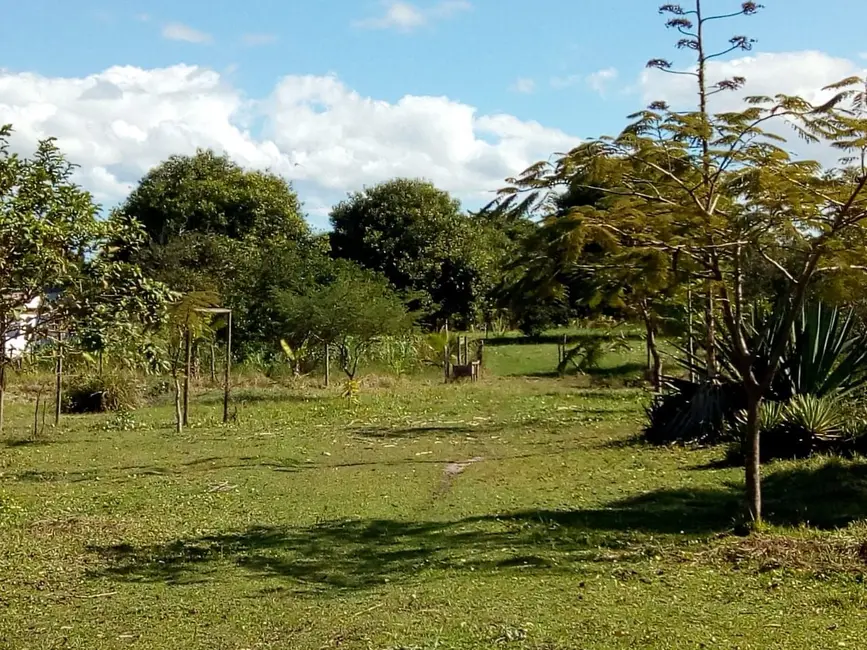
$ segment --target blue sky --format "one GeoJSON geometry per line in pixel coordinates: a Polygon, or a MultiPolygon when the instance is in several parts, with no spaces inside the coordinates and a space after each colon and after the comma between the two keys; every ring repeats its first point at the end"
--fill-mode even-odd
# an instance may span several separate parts
{"type": "MultiPolygon", "coordinates": [[[[34,0],[6,5],[0,28],[0,121],[13,121],[24,141],[55,134],[82,166],[82,178],[106,204],[117,200],[146,168],[176,146],[185,153],[201,145],[224,149],[246,164],[271,168],[292,178],[319,226],[329,204],[347,192],[395,173],[425,175],[473,204],[480,202],[502,173],[587,137],[618,130],[627,115],[655,94],[688,92],[644,73],[643,62],[652,57],[677,57],[672,48],[674,34],[665,31],[653,0],[540,0],[418,0],[409,3],[374,0],[253,0],[169,1],[34,0]],[[99,104],[85,91],[99,83],[122,89],[112,95],[115,105],[99,104]],[[442,109],[452,117],[431,120],[442,109]],[[331,175],[328,161],[343,171],[331,175]],[[91,137],[83,142],[82,127],[91,137]]],[[[760,16],[717,24],[719,38],[742,32],[757,38],[756,52],[772,56],[757,77],[761,92],[769,83],[806,92],[839,74],[865,67],[867,3],[851,0],[768,0],[760,16]]],[[[738,8],[733,0],[705,0],[709,10],[738,8]]]]}

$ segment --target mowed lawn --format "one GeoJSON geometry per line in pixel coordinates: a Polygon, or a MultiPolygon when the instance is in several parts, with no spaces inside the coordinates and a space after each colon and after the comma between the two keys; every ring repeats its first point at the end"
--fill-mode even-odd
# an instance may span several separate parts
{"type": "Polygon", "coordinates": [[[587,388],[587,379],[511,376],[523,347],[490,346],[491,368],[510,369],[472,385],[444,386],[434,378],[371,382],[352,405],[335,389],[239,389],[237,419],[223,427],[218,393],[200,393],[193,402],[193,426],[180,435],[172,431],[170,407],[140,410],[129,421],[106,416],[66,416],[62,429],[29,441],[32,407],[12,402],[0,458],[0,648],[144,648],[156,650],[293,648],[436,649],[459,648],[863,648],[867,642],[866,546],[867,466],[859,461],[818,460],[769,466],[765,490],[771,530],[751,539],[734,534],[741,509],[742,470],[721,465],[724,450],[649,449],[635,440],[648,396],[641,388],[587,388]]]}

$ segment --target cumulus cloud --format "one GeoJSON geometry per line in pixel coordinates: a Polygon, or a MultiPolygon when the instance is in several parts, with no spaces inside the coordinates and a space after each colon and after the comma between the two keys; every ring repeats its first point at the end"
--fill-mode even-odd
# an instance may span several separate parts
{"type": "Polygon", "coordinates": [[[608,67],[597,71],[587,76],[586,83],[595,91],[601,95],[605,94],[611,82],[617,79],[619,73],[617,69],[612,67],[608,67]]]}
{"type": "Polygon", "coordinates": [[[169,23],[163,26],[162,31],[163,37],[169,40],[179,41],[200,44],[208,43],[213,40],[211,35],[180,23],[169,23]]]}
{"type": "Polygon", "coordinates": [[[442,0],[428,9],[421,8],[412,3],[401,0],[383,0],[384,11],[381,15],[356,21],[355,25],[362,28],[371,29],[393,29],[406,32],[412,31],[435,20],[449,18],[459,13],[471,9],[471,4],[466,0],[442,0]]]}
{"type": "MultiPolygon", "coordinates": [[[[815,105],[832,97],[832,92],[821,89],[848,76],[867,74],[864,64],[850,59],[838,57],[819,51],[794,51],[796,52],[763,53],[721,61],[712,61],[708,67],[708,76],[712,82],[737,76],[746,78],[746,85],[740,91],[719,93],[710,98],[709,107],[714,112],[737,110],[743,107],[743,97],[753,95],[773,96],[780,93],[801,96],[815,105]]],[[[666,101],[676,108],[694,105],[696,92],[694,77],[667,74],[658,70],[646,69],[640,79],[641,96],[645,104],[658,100],[666,101]]],[[[817,159],[827,164],[834,162],[838,154],[828,148],[807,145],[793,136],[780,124],[780,133],[789,139],[787,147],[798,154],[817,159]]]]}
{"type": "Polygon", "coordinates": [[[532,94],[535,90],[535,81],[530,78],[518,78],[510,87],[511,91],[523,94],[532,94]]]}
{"type": "MultiPolygon", "coordinates": [[[[821,51],[795,51],[797,52],[764,53],[722,61],[714,61],[709,64],[708,75],[711,82],[738,76],[746,78],[746,85],[740,92],[721,92],[710,99],[713,110],[728,110],[739,107],[743,97],[749,95],[773,95],[780,93],[799,95],[812,102],[820,102],[831,94],[821,88],[849,76],[865,73],[864,65],[850,59],[832,56],[821,51]]],[[[647,68],[643,73],[641,79],[643,101],[664,100],[674,105],[680,105],[695,100],[695,81],[691,76],[673,75],[647,68]]]]}
{"type": "Polygon", "coordinates": [[[393,103],[359,95],[335,76],[286,76],[264,97],[250,100],[216,71],[189,65],[178,65],[154,70],[121,65],[87,77],[63,78],[0,71],[0,123],[13,123],[15,130],[14,146],[21,151],[31,150],[38,139],[55,135],[63,151],[80,166],[79,181],[107,206],[123,199],[131,187],[148,169],[173,153],[188,154],[201,147],[224,151],[244,166],[272,170],[295,182],[302,197],[316,213],[347,192],[397,176],[424,177],[472,204],[486,200],[507,178],[537,160],[575,145],[579,140],[561,131],[503,114],[479,114],[474,107],[439,96],[406,96],[393,103]]]}

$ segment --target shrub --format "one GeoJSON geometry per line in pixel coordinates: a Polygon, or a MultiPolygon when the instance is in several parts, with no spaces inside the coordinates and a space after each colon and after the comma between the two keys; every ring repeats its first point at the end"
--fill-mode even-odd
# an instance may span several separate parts
{"type": "MultiPolygon", "coordinates": [[[[763,428],[762,452],[769,458],[796,457],[808,455],[818,448],[841,448],[838,416],[846,406],[841,397],[855,393],[867,384],[867,336],[856,331],[852,315],[846,316],[838,309],[815,303],[804,307],[790,331],[785,333],[786,345],[779,371],[766,399],[766,403],[786,403],[785,424],[763,428]]],[[[701,442],[712,444],[739,439],[743,416],[737,413],[747,406],[735,369],[737,360],[730,343],[722,340],[717,342],[721,375],[715,383],[700,383],[670,379],[666,381],[667,394],[657,397],[647,411],[648,421],[643,434],[653,444],[701,442]]],[[[748,347],[755,350],[759,366],[782,334],[783,311],[778,310],[766,314],[754,309],[748,334],[752,340],[748,347]]],[[[688,359],[681,359],[682,365],[702,373],[703,369],[694,365],[688,359]]]]}
{"type": "Polygon", "coordinates": [[[63,404],[65,413],[93,413],[134,409],[141,405],[143,388],[137,377],[128,373],[107,373],[102,375],[92,375],[83,377],[80,381],[67,386],[64,395],[63,404]]]}
{"type": "Polygon", "coordinates": [[[735,414],[745,406],[743,391],[734,384],[700,383],[669,377],[665,382],[664,392],[656,397],[646,411],[648,421],[643,430],[644,438],[652,444],[681,444],[692,443],[717,444],[730,440],[735,427],[735,414]]]}

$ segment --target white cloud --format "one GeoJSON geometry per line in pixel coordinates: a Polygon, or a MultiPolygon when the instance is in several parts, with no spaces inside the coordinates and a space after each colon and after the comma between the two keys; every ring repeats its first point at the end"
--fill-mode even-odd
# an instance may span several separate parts
{"type": "MultiPolygon", "coordinates": [[[[722,61],[711,62],[708,68],[709,79],[713,82],[738,76],[746,78],[746,84],[742,90],[718,93],[710,98],[709,107],[713,112],[735,110],[743,107],[742,98],[751,95],[773,96],[779,93],[800,96],[815,104],[827,100],[832,96],[831,92],[821,90],[826,86],[849,76],[867,74],[864,64],[850,59],[837,57],[818,51],[794,51],[796,52],[763,53],[722,61]]],[[[695,79],[689,76],[668,74],[648,68],[640,77],[640,90],[645,104],[663,99],[677,109],[694,104],[696,94],[695,79]]],[[[827,164],[834,162],[839,154],[826,147],[809,146],[798,139],[781,124],[777,129],[788,139],[787,148],[801,155],[818,159],[827,164]]]]}
{"type": "Polygon", "coordinates": [[[586,83],[595,91],[601,95],[605,95],[610,83],[617,79],[618,75],[618,69],[611,67],[599,70],[587,76],[586,83]]]}
{"type": "Polygon", "coordinates": [[[473,204],[487,200],[507,176],[520,172],[535,161],[575,145],[579,141],[563,132],[505,114],[479,114],[474,107],[439,96],[406,96],[393,103],[359,95],[334,76],[286,76],[267,97],[250,101],[217,72],[186,64],[163,68],[114,67],[83,78],[56,78],[0,70],[0,123],[12,123],[16,133],[13,141],[17,150],[30,151],[38,139],[56,135],[60,147],[80,168],[78,180],[106,205],[122,200],[131,187],[148,169],[172,154],[192,154],[198,146],[226,152],[244,166],[272,170],[297,183],[301,197],[318,196],[312,208],[318,211],[347,192],[396,176],[424,177],[473,204]]]}
{"type": "Polygon", "coordinates": [[[145,13],[138,13],[140,14],[136,14],[135,19],[140,22],[148,22],[151,20],[151,16],[149,14],[145,13]]]}
{"type": "Polygon", "coordinates": [[[271,44],[276,42],[278,38],[276,34],[268,33],[246,33],[242,35],[241,39],[244,44],[248,46],[258,46],[271,44]]]}
{"type": "Polygon", "coordinates": [[[199,44],[208,43],[213,40],[211,35],[180,23],[170,23],[163,26],[162,31],[163,37],[169,40],[180,41],[199,44]]]}
{"type": "Polygon", "coordinates": [[[518,78],[510,87],[511,91],[524,94],[532,94],[535,90],[535,81],[530,78],[518,78]]]}
{"type": "Polygon", "coordinates": [[[435,20],[449,18],[461,12],[469,10],[473,7],[468,0],[442,0],[428,9],[419,8],[415,4],[401,0],[383,0],[384,12],[381,16],[367,18],[355,22],[356,26],[369,29],[394,29],[399,31],[410,32],[435,20]]]}

